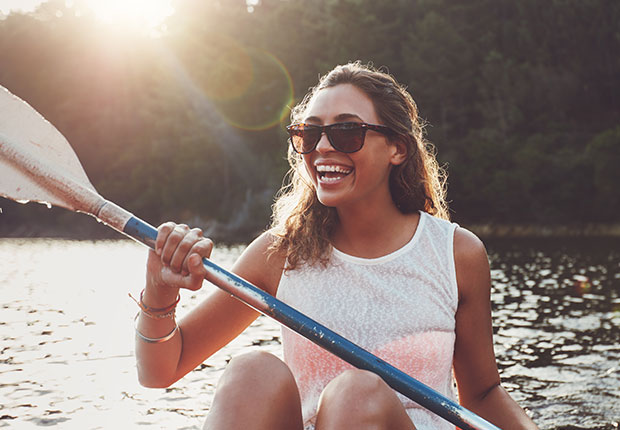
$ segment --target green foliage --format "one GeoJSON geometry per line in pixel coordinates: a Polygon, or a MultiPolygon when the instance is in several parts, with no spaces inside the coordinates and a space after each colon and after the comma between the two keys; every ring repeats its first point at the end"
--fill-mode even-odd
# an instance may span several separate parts
{"type": "MultiPolygon", "coordinates": [[[[69,139],[98,191],[155,224],[169,218],[204,226],[232,226],[251,235],[266,225],[272,198],[286,170],[284,124],[290,107],[333,65],[357,59],[385,67],[410,89],[426,122],[429,139],[438,147],[440,161],[449,167],[449,196],[455,220],[459,222],[579,223],[594,221],[617,222],[620,205],[619,147],[620,3],[614,0],[511,1],[507,0],[396,0],[385,2],[366,0],[263,0],[249,12],[244,1],[175,1],[176,13],[166,20],[167,31],[161,38],[111,32],[79,1],[52,0],[30,15],[12,15],[0,21],[0,83],[33,105],[69,139]]],[[[27,212],[27,208],[3,203],[0,232],[4,234],[50,217],[50,211],[27,212]]],[[[53,215],[60,224],[74,219],[53,215]]]]}
{"type": "Polygon", "coordinates": [[[620,125],[618,127],[604,131],[594,137],[588,144],[586,150],[587,161],[591,164],[594,184],[593,207],[595,215],[605,220],[617,220],[620,206],[620,125]]]}

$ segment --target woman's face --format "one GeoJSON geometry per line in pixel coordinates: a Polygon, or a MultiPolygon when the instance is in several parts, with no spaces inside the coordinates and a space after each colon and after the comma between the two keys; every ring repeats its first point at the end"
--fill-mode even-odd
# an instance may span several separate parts
{"type": "MultiPolygon", "coordinates": [[[[362,150],[352,153],[344,153],[334,149],[324,133],[313,152],[303,155],[304,166],[317,191],[318,200],[326,206],[339,207],[357,203],[370,204],[380,204],[384,202],[392,202],[389,189],[389,176],[392,166],[403,162],[405,149],[402,144],[391,143],[386,135],[368,129],[362,150]]],[[[305,112],[302,122],[319,125],[328,125],[341,122],[359,122],[382,125],[371,100],[364,92],[351,84],[342,84],[320,90],[311,100],[305,112]]]]}

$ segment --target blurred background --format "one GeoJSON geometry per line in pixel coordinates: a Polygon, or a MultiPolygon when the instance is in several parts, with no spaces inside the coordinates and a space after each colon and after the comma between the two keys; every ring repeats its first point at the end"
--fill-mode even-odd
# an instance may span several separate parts
{"type": "MultiPolygon", "coordinates": [[[[427,124],[428,139],[437,147],[439,160],[449,171],[449,195],[453,219],[481,234],[620,234],[620,3],[614,0],[513,1],[509,0],[398,0],[379,2],[372,0],[125,0],[0,0],[0,84],[32,105],[68,138],[98,192],[155,225],[169,218],[202,227],[219,241],[247,241],[269,223],[270,205],[287,169],[285,127],[291,107],[333,66],[357,59],[387,68],[411,92],[427,124]]],[[[23,206],[1,198],[0,236],[39,236],[98,237],[114,234],[86,217],[38,205],[23,206]]]]}

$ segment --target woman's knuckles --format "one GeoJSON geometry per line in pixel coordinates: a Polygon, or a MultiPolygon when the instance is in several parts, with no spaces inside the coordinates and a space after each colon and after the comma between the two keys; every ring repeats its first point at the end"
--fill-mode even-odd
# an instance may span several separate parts
{"type": "Polygon", "coordinates": [[[177,225],[173,222],[170,221],[163,223],[158,227],[158,231],[161,232],[168,232],[172,231],[175,227],[177,225]]]}
{"type": "Polygon", "coordinates": [[[190,230],[190,233],[194,236],[198,238],[202,238],[203,236],[203,231],[199,228],[194,228],[190,230]]]}
{"type": "Polygon", "coordinates": [[[197,242],[196,243],[193,247],[193,251],[194,251],[203,256],[208,257],[212,251],[213,247],[213,243],[210,239],[206,238],[203,238],[203,239],[197,242]]]}
{"type": "Polygon", "coordinates": [[[177,224],[174,228],[174,232],[177,233],[184,235],[190,232],[190,227],[185,224],[177,224]]]}

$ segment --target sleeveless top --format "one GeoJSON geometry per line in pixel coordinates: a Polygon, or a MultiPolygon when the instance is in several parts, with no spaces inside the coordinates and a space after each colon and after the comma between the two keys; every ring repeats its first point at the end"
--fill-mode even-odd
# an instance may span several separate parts
{"type": "MultiPolygon", "coordinates": [[[[277,291],[277,297],[308,316],[451,399],[456,399],[452,368],[455,337],[455,318],[458,302],[458,296],[453,249],[453,236],[457,225],[421,212],[417,228],[412,238],[405,246],[385,256],[368,259],[351,256],[332,247],[328,267],[305,265],[291,271],[284,271],[277,291]]],[[[304,423],[312,428],[321,392],[330,381],[352,366],[289,329],[282,327],[282,338],[284,360],[290,367],[300,391],[304,423]]],[[[417,429],[454,429],[453,425],[397,393],[417,429]]]]}

